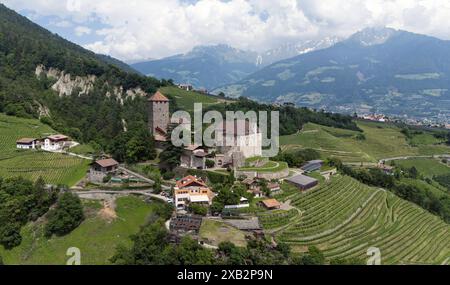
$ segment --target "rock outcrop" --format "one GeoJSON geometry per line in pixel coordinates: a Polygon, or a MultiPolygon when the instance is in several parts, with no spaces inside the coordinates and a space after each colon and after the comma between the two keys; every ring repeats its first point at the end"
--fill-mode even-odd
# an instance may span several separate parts
{"type": "Polygon", "coordinates": [[[73,76],[69,74],[54,68],[47,69],[44,65],[37,66],[35,74],[39,77],[43,74],[47,76],[47,78],[52,78],[57,80],[55,84],[53,84],[52,89],[59,93],[60,97],[71,95],[75,91],[79,90],[78,94],[80,95],[87,94],[94,88],[94,84],[97,78],[93,75],[85,76],[84,77],[78,76],[73,76]]]}
{"type": "MultiPolygon", "coordinates": [[[[80,76],[75,76],[55,68],[48,68],[41,64],[36,67],[35,75],[39,78],[44,75],[48,78],[55,79],[56,81],[51,88],[58,93],[60,97],[71,95],[74,92],[78,92],[79,95],[89,94],[94,89],[94,85],[97,79],[96,75],[80,76]]],[[[125,99],[129,98],[144,97],[148,94],[139,87],[125,90],[122,86],[114,86],[104,95],[108,97],[114,96],[123,104],[125,99]]],[[[110,85],[107,82],[106,85],[110,85]]]]}

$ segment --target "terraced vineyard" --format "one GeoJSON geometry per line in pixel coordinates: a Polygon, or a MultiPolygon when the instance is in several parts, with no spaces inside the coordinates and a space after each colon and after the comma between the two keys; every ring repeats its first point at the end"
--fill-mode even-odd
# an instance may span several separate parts
{"type": "Polygon", "coordinates": [[[280,137],[280,142],[283,151],[288,151],[300,148],[311,148],[320,152],[324,158],[331,157],[335,157],[340,159],[345,162],[378,162],[378,160],[389,157],[446,154],[450,153],[450,148],[438,140],[428,133],[415,137],[409,142],[399,128],[393,125],[380,123],[358,121],[358,125],[364,132],[365,140],[357,139],[360,133],[354,131],[335,128],[309,123],[304,126],[301,132],[291,135],[280,137]]]}
{"type": "Polygon", "coordinates": [[[0,177],[6,178],[7,177],[21,176],[28,179],[35,180],[41,176],[44,178],[47,183],[56,184],[66,184],[71,186],[78,182],[86,173],[88,167],[89,161],[67,155],[27,150],[17,150],[15,143],[17,139],[24,137],[40,138],[49,134],[56,133],[52,129],[36,120],[11,117],[0,113],[0,177]]]}
{"type": "Polygon", "coordinates": [[[299,216],[299,211],[296,209],[292,209],[288,211],[280,210],[279,210],[271,212],[263,212],[258,214],[259,221],[260,221],[265,229],[273,229],[281,227],[287,224],[294,219],[299,216]]]}
{"type": "MultiPolygon", "coordinates": [[[[297,194],[292,200],[292,205],[302,211],[302,215],[296,217],[286,226],[279,229],[274,237],[278,240],[290,244],[295,252],[304,252],[308,246],[315,245],[322,250],[327,258],[339,258],[358,257],[362,259],[367,259],[367,248],[376,247],[381,250],[383,264],[441,264],[448,261],[450,254],[450,226],[437,217],[409,202],[405,201],[386,191],[366,186],[349,177],[338,176],[331,181],[319,188],[303,194],[297,194]]],[[[271,229],[278,224],[278,217],[274,214],[274,220],[270,221],[270,216],[266,217],[262,223],[267,229],[271,229]]]]}

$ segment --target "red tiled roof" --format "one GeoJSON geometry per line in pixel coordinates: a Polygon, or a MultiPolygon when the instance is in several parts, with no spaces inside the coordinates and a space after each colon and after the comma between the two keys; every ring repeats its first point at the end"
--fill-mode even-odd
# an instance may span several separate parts
{"type": "Polygon", "coordinates": [[[49,139],[55,141],[63,140],[67,140],[68,138],[69,137],[61,134],[56,134],[58,135],[53,135],[46,137],[49,139]]]}
{"type": "Polygon", "coordinates": [[[104,160],[100,160],[96,161],[97,164],[104,168],[111,167],[111,166],[115,166],[119,165],[119,163],[113,159],[102,159],[104,160]]]}
{"type": "Polygon", "coordinates": [[[188,187],[193,184],[195,183],[201,185],[199,186],[207,187],[207,186],[201,179],[191,175],[189,175],[176,182],[176,186],[180,189],[188,187]]]}
{"type": "Polygon", "coordinates": [[[275,199],[267,199],[269,200],[265,200],[261,202],[263,203],[265,207],[270,208],[277,208],[281,206],[280,202],[279,202],[275,199]]]}
{"type": "Polygon", "coordinates": [[[170,100],[159,91],[157,91],[149,100],[149,101],[158,102],[167,102],[170,100]]]}

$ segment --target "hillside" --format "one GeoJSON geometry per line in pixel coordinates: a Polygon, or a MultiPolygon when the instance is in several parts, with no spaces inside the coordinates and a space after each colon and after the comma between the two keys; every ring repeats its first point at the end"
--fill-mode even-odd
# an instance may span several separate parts
{"type": "Polygon", "coordinates": [[[55,134],[56,132],[46,125],[42,124],[38,120],[28,119],[24,119],[8,116],[0,113],[0,128],[1,132],[0,147],[0,177],[5,178],[19,176],[32,180],[36,180],[40,177],[43,177],[47,184],[65,184],[69,186],[73,186],[86,175],[90,161],[75,157],[59,154],[25,150],[16,150],[16,140],[26,137],[31,138],[40,138],[50,134],[55,134]]]}
{"type": "Polygon", "coordinates": [[[380,113],[421,117],[437,118],[440,114],[448,117],[450,80],[450,60],[447,56],[450,52],[450,42],[430,37],[391,29],[375,28],[364,30],[341,42],[327,49],[316,51],[275,63],[258,71],[237,83],[215,90],[216,93],[222,91],[229,96],[243,96],[269,102],[292,102],[302,106],[326,109],[337,112],[380,113]]]}
{"type": "Polygon", "coordinates": [[[192,91],[186,91],[181,89],[177,87],[164,87],[159,90],[171,100],[172,108],[173,111],[182,110],[193,113],[194,109],[194,103],[202,103],[204,108],[212,107],[217,104],[227,102],[228,100],[216,96],[212,96],[192,91]]]}
{"type": "Polygon", "coordinates": [[[449,262],[448,258],[450,253],[450,226],[437,217],[432,215],[411,203],[405,201],[386,191],[366,186],[348,177],[338,176],[320,187],[304,194],[296,193],[284,199],[291,200],[294,208],[301,211],[301,217],[292,218],[287,212],[283,219],[278,212],[271,216],[265,216],[264,223],[273,234],[276,240],[285,242],[292,246],[295,252],[305,252],[308,246],[314,245],[321,249],[328,259],[357,257],[366,260],[367,256],[367,250],[371,247],[380,248],[382,264],[441,264],[449,262]]]}
{"type": "Polygon", "coordinates": [[[44,118],[55,130],[69,135],[82,142],[94,141],[107,150],[114,138],[123,133],[125,124],[129,130],[141,127],[146,124],[147,117],[145,101],[148,93],[155,92],[163,83],[155,79],[142,76],[137,73],[121,69],[125,64],[109,57],[101,56],[86,50],[48,31],[0,4],[0,112],[27,118],[44,118]]]}
{"type": "Polygon", "coordinates": [[[299,133],[280,137],[280,142],[283,150],[290,150],[301,147],[304,148],[311,148],[320,151],[324,157],[335,157],[339,158],[345,162],[368,162],[375,163],[382,159],[405,156],[450,154],[450,147],[445,145],[443,141],[436,140],[431,133],[425,133],[417,135],[419,138],[414,137],[411,144],[407,139],[399,127],[389,124],[359,121],[357,126],[363,130],[363,138],[360,137],[361,133],[349,130],[327,127],[315,124],[307,124],[299,133]]]}
{"type": "Polygon", "coordinates": [[[114,255],[116,247],[120,245],[129,246],[131,243],[129,236],[138,232],[140,227],[146,223],[148,217],[154,210],[156,204],[150,205],[138,198],[134,197],[121,197],[116,202],[117,205],[115,211],[117,217],[113,219],[102,214],[102,206],[100,202],[96,201],[84,201],[84,208],[87,218],[80,226],[71,233],[63,237],[54,237],[50,239],[45,238],[43,234],[44,224],[37,222],[30,223],[22,229],[23,241],[21,245],[9,251],[4,250],[0,245],[0,254],[3,258],[6,264],[15,265],[65,265],[68,258],[66,254],[67,249],[71,247],[78,247],[82,254],[81,261],[83,265],[102,265],[109,264],[109,259],[114,255]]]}
{"type": "Polygon", "coordinates": [[[215,46],[200,46],[185,54],[177,55],[153,61],[137,63],[133,64],[132,67],[144,74],[162,79],[172,79],[177,83],[188,83],[193,85],[198,88],[212,89],[222,85],[228,84],[239,81],[259,69],[256,63],[257,57],[256,53],[239,50],[225,45],[219,45],[215,46]]]}

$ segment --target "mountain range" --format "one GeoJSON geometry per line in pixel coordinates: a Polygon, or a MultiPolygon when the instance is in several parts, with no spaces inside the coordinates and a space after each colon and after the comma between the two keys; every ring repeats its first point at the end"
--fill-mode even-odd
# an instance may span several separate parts
{"type": "Polygon", "coordinates": [[[242,96],[268,102],[290,102],[299,105],[339,112],[380,113],[417,117],[450,119],[450,93],[450,42],[427,36],[388,28],[367,28],[328,48],[311,52],[277,62],[257,71],[239,82],[218,88],[213,92],[224,92],[227,96],[236,97],[242,96]]]}
{"type": "Polygon", "coordinates": [[[226,45],[198,46],[186,54],[180,54],[157,60],[153,60],[135,63],[134,62],[131,66],[141,73],[158,78],[172,79],[177,83],[188,83],[198,88],[213,89],[225,85],[237,82],[266,66],[278,61],[313,51],[329,47],[338,42],[340,38],[332,37],[328,37],[320,40],[314,40],[302,41],[295,43],[284,44],[277,48],[260,53],[249,51],[240,50],[226,45]]]}

